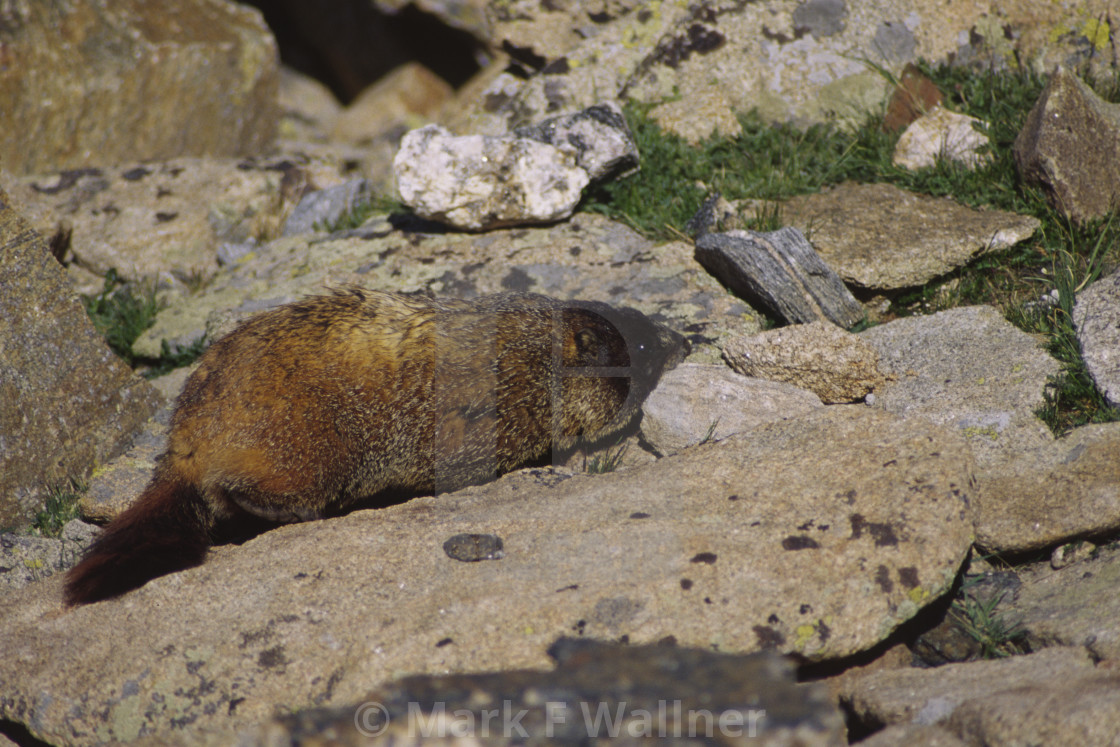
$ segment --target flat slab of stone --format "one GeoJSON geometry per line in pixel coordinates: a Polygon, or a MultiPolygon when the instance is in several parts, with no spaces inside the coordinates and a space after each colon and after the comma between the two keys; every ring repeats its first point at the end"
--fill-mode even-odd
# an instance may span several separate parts
{"type": "Polygon", "coordinates": [[[798,196],[783,203],[782,218],[805,234],[826,263],[848,283],[865,289],[886,290],[918,286],[945,274],[983,254],[1006,249],[1031,236],[1040,224],[1036,218],[995,210],[978,210],[963,206],[950,199],[915,194],[888,184],[865,184],[845,183],[818,194],[798,196]]]}
{"type": "Polygon", "coordinates": [[[1073,319],[1085,364],[1098,389],[1114,407],[1120,407],[1120,269],[1107,277],[1097,280],[1078,294],[1073,312],[1073,319]]]}
{"type": "Polygon", "coordinates": [[[918,417],[959,430],[968,440],[982,469],[1054,440],[1048,428],[1033,413],[1044,404],[1043,391],[1048,378],[1059,371],[1059,364],[1039,347],[1038,341],[1010,324],[993,307],[977,306],[947,310],[932,315],[903,318],[866,330],[859,335],[878,351],[880,372],[894,379],[876,393],[875,405],[906,417],[918,417]]]}
{"type": "Polygon", "coordinates": [[[994,660],[947,665],[931,669],[897,669],[876,672],[854,679],[843,699],[860,719],[871,723],[941,725],[968,744],[1004,745],[1040,744],[1115,745],[1120,728],[1120,674],[1113,669],[1095,667],[1086,650],[1078,648],[1055,648],[1033,654],[994,660]]]}
{"type": "Polygon", "coordinates": [[[1009,619],[1018,621],[1026,632],[1028,643],[1035,649],[1047,646],[1083,646],[1093,657],[1114,662],[1120,660],[1120,598],[1115,592],[1120,586],[1120,549],[1103,545],[1091,553],[1092,557],[1056,570],[1045,564],[1034,565],[1020,574],[1021,584],[1013,600],[999,607],[1009,619]]]}
{"type": "Polygon", "coordinates": [[[794,651],[812,660],[846,656],[870,647],[950,588],[971,544],[971,523],[966,510],[971,478],[967,446],[952,432],[860,406],[833,406],[794,420],[760,426],[748,435],[693,448],[644,467],[595,476],[571,476],[547,470],[523,470],[489,485],[334,519],[276,528],[241,545],[216,548],[203,566],[160,578],[118,599],[69,610],[61,608],[61,580],[56,577],[9,594],[0,607],[0,681],[5,682],[0,718],[22,722],[38,737],[59,744],[86,744],[186,728],[228,727],[262,721],[276,712],[359,702],[370,688],[401,675],[548,667],[545,649],[561,634],[650,644],[671,635],[679,644],[723,652],[794,651]],[[449,558],[442,547],[449,537],[465,533],[494,535],[503,541],[503,559],[467,563],[449,558]]]}
{"type": "Polygon", "coordinates": [[[973,506],[977,545],[988,552],[1019,552],[1043,549],[1075,538],[1107,534],[1120,530],[1120,422],[1082,426],[1062,439],[1017,454],[1010,461],[979,473],[980,483],[973,506]]]}
{"type": "Polygon", "coordinates": [[[813,393],[790,384],[745,376],[735,372],[723,365],[684,363],[665,373],[644,404],[641,425],[642,438],[660,454],[669,454],[708,439],[721,440],[733,434],[744,432],[765,423],[801,416],[823,406],[819,398],[813,393]]]}

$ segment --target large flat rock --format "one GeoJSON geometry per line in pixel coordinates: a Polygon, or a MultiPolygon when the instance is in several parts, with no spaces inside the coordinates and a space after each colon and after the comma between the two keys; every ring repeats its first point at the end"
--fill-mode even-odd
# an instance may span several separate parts
{"type": "Polygon", "coordinates": [[[357,703],[370,688],[400,675],[487,671],[548,665],[545,650],[561,634],[650,644],[670,636],[682,645],[739,653],[763,649],[798,653],[812,660],[846,656],[871,647],[950,587],[970,545],[970,456],[962,438],[922,421],[908,421],[862,406],[835,406],[792,420],[762,426],[743,436],[692,448],[638,469],[595,476],[570,476],[547,470],[523,470],[490,485],[334,519],[277,528],[239,546],[218,547],[203,566],[160,578],[121,598],[70,610],[61,608],[61,578],[52,578],[9,594],[0,607],[0,682],[0,718],[23,722],[37,737],[59,744],[84,744],[192,728],[228,728],[269,718],[277,710],[357,703]],[[461,532],[494,535],[504,542],[504,558],[469,563],[451,559],[443,543],[461,532]]]}
{"type": "Polygon", "coordinates": [[[1041,348],[1038,340],[1013,326],[993,307],[977,306],[951,309],[927,316],[906,317],[866,330],[859,335],[878,352],[880,372],[892,380],[876,394],[876,405],[906,417],[918,417],[959,430],[968,440],[982,469],[999,465],[1028,450],[1043,447],[1054,440],[1047,426],[1033,414],[1044,404],[1044,390],[1049,377],[1059,372],[1059,364],[1041,348]]]}

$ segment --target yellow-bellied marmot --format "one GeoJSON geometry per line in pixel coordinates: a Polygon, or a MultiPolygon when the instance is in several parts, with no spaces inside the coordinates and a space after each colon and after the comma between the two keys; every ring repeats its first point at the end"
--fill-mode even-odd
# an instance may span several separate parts
{"type": "Polygon", "coordinates": [[[112,522],[67,577],[66,599],[71,605],[96,601],[136,588],[154,577],[202,563],[218,523],[248,514],[279,522],[308,520],[334,513],[374,495],[436,493],[478,483],[581,442],[598,440],[626,427],[662,373],[682,359],[688,347],[682,337],[631,309],[579,301],[564,302],[534,294],[500,294],[467,301],[394,294],[350,287],[269,310],[251,318],[207,350],[176,402],[166,450],[141,498],[112,522]]]}

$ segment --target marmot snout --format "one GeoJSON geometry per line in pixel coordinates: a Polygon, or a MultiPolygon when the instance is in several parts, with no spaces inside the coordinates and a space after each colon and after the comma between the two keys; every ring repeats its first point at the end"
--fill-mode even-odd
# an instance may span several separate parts
{"type": "Polygon", "coordinates": [[[125,592],[159,575],[201,563],[219,522],[247,514],[276,522],[320,518],[377,495],[443,492],[483,481],[582,442],[599,440],[626,427],[663,372],[681,360],[688,350],[682,337],[633,310],[587,301],[561,301],[534,294],[500,294],[467,301],[394,294],[351,287],[281,306],[253,317],[209,348],[179,396],[171,423],[168,448],[141,498],[109,525],[68,577],[65,596],[70,604],[91,602],[125,592]]]}

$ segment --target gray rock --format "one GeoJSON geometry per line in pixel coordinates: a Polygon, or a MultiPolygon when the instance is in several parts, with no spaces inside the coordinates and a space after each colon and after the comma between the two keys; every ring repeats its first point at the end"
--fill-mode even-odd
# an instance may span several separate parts
{"type": "Polygon", "coordinates": [[[20,63],[0,66],[0,84],[5,103],[0,112],[0,164],[19,174],[110,166],[133,160],[153,162],[187,154],[241,157],[259,154],[272,144],[277,122],[278,58],[275,41],[258,9],[210,0],[176,0],[157,6],[141,0],[121,0],[108,5],[43,3],[18,0],[2,4],[5,58],[20,63]]]}
{"type": "Polygon", "coordinates": [[[1084,648],[1056,648],[1033,654],[996,660],[946,665],[933,669],[899,669],[875,672],[851,679],[842,698],[858,718],[870,723],[940,725],[967,743],[996,745],[1045,744],[1113,745],[1120,730],[1120,674],[1095,667],[1084,648]]]}
{"type": "Polygon", "coordinates": [[[691,243],[656,244],[623,225],[598,215],[579,214],[555,226],[498,230],[483,234],[423,233],[404,227],[376,236],[288,237],[263,243],[255,250],[253,260],[224,268],[199,294],[171,296],[153,326],[140,336],[132,349],[139,355],[158,355],[164,340],[172,350],[221,333],[232,319],[269,305],[321,292],[325,285],[351,282],[379,289],[470,298],[481,294],[513,290],[537,292],[560,298],[598,299],[615,305],[628,305],[682,330],[687,325],[694,341],[692,359],[717,363],[720,355],[713,342],[726,334],[747,334],[759,331],[759,319],[746,304],[729,293],[694,261],[691,243]]]}
{"type": "Polygon", "coordinates": [[[459,737],[490,744],[584,745],[618,739],[657,742],[714,740],[730,743],[757,741],[765,745],[831,746],[845,743],[843,717],[821,685],[796,685],[792,663],[769,653],[735,656],[666,645],[634,647],[566,637],[548,649],[558,666],[553,672],[514,671],[490,674],[409,677],[371,692],[364,703],[341,708],[315,710],[277,719],[239,739],[240,746],[308,743],[328,735],[332,745],[387,745],[413,741],[424,723],[434,724],[431,740],[459,737]]]}
{"type": "Polygon", "coordinates": [[[963,206],[950,199],[915,194],[885,183],[869,184],[846,183],[817,194],[798,196],[783,203],[783,218],[806,235],[823,260],[848,283],[866,289],[895,289],[921,285],[954,269],[985,253],[1006,249],[1030,237],[1040,225],[1036,218],[995,210],[977,210],[963,206]]]}
{"type": "Polygon", "coordinates": [[[160,404],[160,395],[113,354],[94,329],[60,265],[52,257],[45,241],[9,206],[7,196],[0,190],[0,341],[0,493],[0,528],[24,525],[43,505],[51,487],[88,476],[94,466],[122,452],[134,432],[160,404]]]}
{"type": "Polygon", "coordinates": [[[794,228],[787,227],[777,231],[765,233],[737,230],[721,233],[705,233],[696,239],[696,259],[740,297],[767,309],[781,320],[792,323],[828,321],[847,329],[863,318],[863,310],[834,271],[825,264],[801,232],[794,228]]]}
{"type": "Polygon", "coordinates": [[[1056,570],[1045,564],[1035,564],[1019,571],[1021,585],[1012,603],[1006,607],[1006,614],[1019,623],[1026,633],[1026,640],[1033,649],[1051,646],[1067,646],[1084,647],[1095,659],[1120,662],[1120,601],[1115,592],[1120,580],[1120,552],[1114,544],[1099,548],[1090,553],[1091,557],[1056,570]]]}
{"type": "Polygon", "coordinates": [[[22,588],[33,582],[41,580],[70,567],[76,562],[80,546],[59,539],[0,532],[0,599],[6,591],[22,588]]]}
{"type": "Polygon", "coordinates": [[[613,101],[598,104],[573,114],[549,118],[537,124],[516,129],[514,135],[540,141],[574,153],[577,164],[587,172],[592,181],[625,176],[639,169],[638,149],[620,106],[613,101]]]}
{"type": "Polygon", "coordinates": [[[24,723],[38,739],[77,745],[166,735],[181,729],[240,728],[272,716],[278,706],[292,711],[361,702],[370,688],[402,673],[433,674],[548,666],[543,651],[558,635],[574,634],[646,644],[672,636],[680,645],[743,653],[764,649],[798,653],[811,660],[847,656],[872,646],[950,588],[970,545],[971,527],[966,508],[971,479],[966,445],[953,433],[859,406],[836,406],[668,457],[642,468],[587,477],[527,469],[485,486],[328,520],[281,527],[237,546],[216,547],[202,566],[160,578],[121,598],[60,612],[61,579],[53,578],[10,593],[0,611],[0,681],[5,682],[0,718],[24,723]],[[447,558],[441,544],[458,532],[501,536],[506,556],[493,562],[463,563],[447,558]]]}
{"type": "Polygon", "coordinates": [[[1085,364],[1098,389],[1114,407],[1120,407],[1120,270],[1087,286],[1078,296],[1073,311],[1073,319],[1085,364]]]}
{"type": "Polygon", "coordinates": [[[1044,402],[1043,392],[1048,378],[1059,371],[1060,365],[1040,348],[1037,340],[1011,325],[991,306],[954,308],[928,316],[904,318],[859,333],[879,353],[879,370],[892,379],[876,396],[875,405],[908,418],[917,417],[954,428],[967,438],[981,468],[987,469],[1024,451],[1053,442],[1049,429],[1033,414],[1044,402]]]}
{"type": "Polygon", "coordinates": [[[1120,422],[1079,427],[1062,439],[1011,455],[1009,460],[981,472],[980,483],[973,506],[977,545],[988,552],[1013,553],[1038,550],[1080,537],[1099,535],[1120,530],[1120,422]]]}
{"type": "Polygon", "coordinates": [[[363,178],[357,178],[329,188],[310,192],[303,196],[290,215],[284,225],[282,235],[287,236],[312,232],[316,230],[324,230],[325,226],[338,220],[361,204],[370,200],[373,195],[369,181],[363,178]]]}
{"type": "Polygon", "coordinates": [[[83,494],[79,505],[81,514],[86,520],[108,522],[136,500],[150,480],[158,458],[167,449],[167,434],[172,407],[170,402],[144,424],[143,429],[137,434],[128,450],[99,469],[90,479],[88,490],[83,494]]]}
{"type": "Polygon", "coordinates": [[[588,173],[578,165],[572,152],[528,138],[470,135],[457,137],[438,125],[429,125],[405,134],[393,165],[401,200],[422,217],[442,221],[458,229],[483,230],[505,226],[555,221],[571,215],[589,181],[588,173]]]}
{"type": "Polygon", "coordinates": [[[722,365],[685,363],[666,373],[644,403],[641,424],[641,436],[659,454],[670,454],[709,439],[721,440],[733,434],[747,431],[765,423],[797,417],[823,406],[816,395],[792,385],[743,376],[722,365]]]}
{"type": "Polygon", "coordinates": [[[1040,187],[1053,207],[1078,222],[1101,217],[1114,209],[1120,198],[1120,106],[1105,102],[1075,75],[1060,67],[1054,71],[1016,138],[1013,149],[1017,168],[1024,182],[1040,187]]]}
{"type": "Polygon", "coordinates": [[[804,29],[809,31],[814,38],[818,40],[842,32],[845,25],[844,21],[848,14],[845,0],[807,0],[798,5],[792,12],[792,21],[795,29],[804,29]]]}
{"type": "Polygon", "coordinates": [[[723,345],[724,356],[733,369],[745,375],[788,383],[814,393],[826,404],[861,401],[870,393],[884,385],[885,381],[878,368],[878,354],[865,340],[828,322],[815,322],[810,324],[796,325],[766,331],[751,337],[737,337],[729,339],[723,345]]]}
{"type": "Polygon", "coordinates": [[[324,188],[341,182],[338,165],[325,158],[292,157],[256,162],[234,159],[180,158],[159,163],[21,177],[4,183],[12,199],[31,224],[45,236],[52,236],[64,225],[71,233],[70,243],[75,263],[103,277],[112,268],[125,280],[158,279],[161,286],[183,286],[181,278],[210,279],[218,270],[218,250],[224,244],[243,244],[254,238],[265,238],[277,235],[283,220],[302,192],[297,186],[312,182],[324,188]]]}

